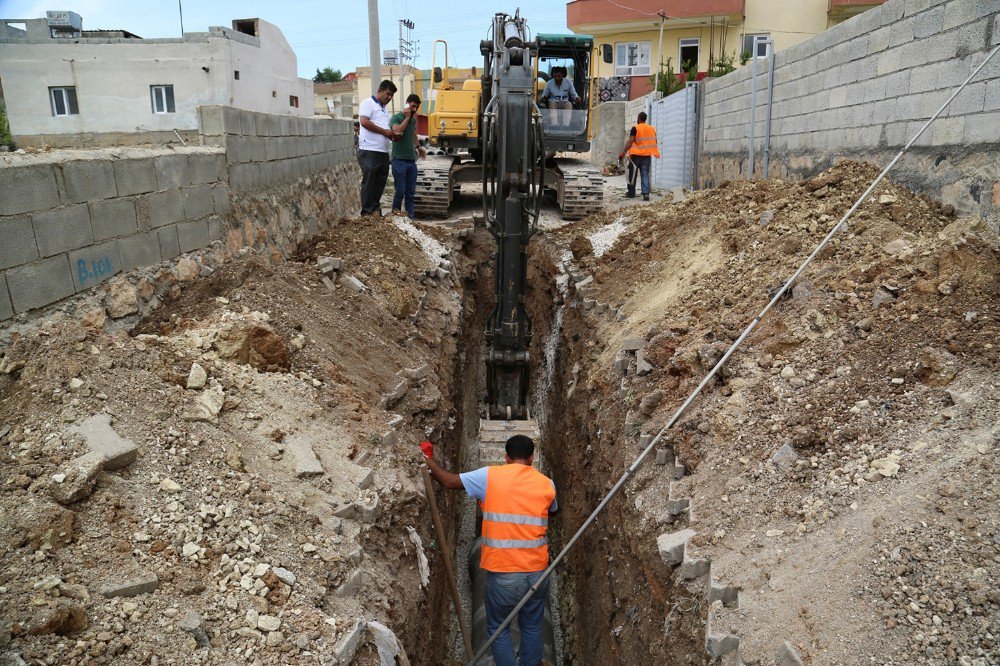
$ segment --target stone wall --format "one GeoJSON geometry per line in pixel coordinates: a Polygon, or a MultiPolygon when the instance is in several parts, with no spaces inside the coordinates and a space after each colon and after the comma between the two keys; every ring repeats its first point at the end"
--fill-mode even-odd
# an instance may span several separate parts
{"type": "MultiPolygon", "coordinates": [[[[869,160],[884,166],[1000,41],[1000,13],[995,0],[890,0],[791,48],[778,52],[775,59],[770,176],[797,177],[811,176],[841,158],[869,160]]],[[[893,179],[955,206],[960,213],[973,213],[996,219],[1000,216],[1000,187],[995,156],[1000,144],[1000,54],[994,58],[930,128],[894,170],[893,179]]],[[[700,185],[713,186],[723,180],[747,176],[750,105],[750,67],[706,83],[700,185]]],[[[760,61],[756,124],[758,174],[761,165],[767,61],[760,61]]]]}
{"type": "Polygon", "coordinates": [[[170,261],[182,254],[203,250],[218,241],[224,255],[248,246],[281,252],[320,229],[323,223],[357,209],[357,180],[351,122],[325,118],[309,119],[241,111],[227,107],[202,107],[204,146],[158,149],[127,148],[4,156],[0,167],[0,321],[45,306],[93,288],[121,273],[170,261]],[[278,206],[292,200],[295,206],[278,206]]]}

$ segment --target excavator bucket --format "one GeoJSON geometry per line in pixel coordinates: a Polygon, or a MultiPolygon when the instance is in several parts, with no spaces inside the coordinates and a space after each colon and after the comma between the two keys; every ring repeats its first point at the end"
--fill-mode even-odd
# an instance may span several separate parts
{"type": "Polygon", "coordinates": [[[520,434],[528,436],[538,445],[540,434],[537,420],[493,420],[481,419],[479,433],[479,449],[480,465],[484,466],[505,464],[505,445],[508,439],[512,436],[520,434]]]}

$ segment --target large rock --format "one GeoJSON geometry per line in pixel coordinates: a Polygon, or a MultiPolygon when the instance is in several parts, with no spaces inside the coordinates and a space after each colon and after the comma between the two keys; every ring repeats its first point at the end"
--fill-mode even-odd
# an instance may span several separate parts
{"type": "Polygon", "coordinates": [[[156,574],[147,572],[131,577],[114,581],[108,584],[101,590],[101,594],[107,598],[120,597],[132,597],[153,592],[158,588],[159,581],[156,574]]]}
{"type": "Polygon", "coordinates": [[[288,348],[283,338],[272,330],[259,324],[246,327],[234,327],[221,331],[214,342],[221,358],[247,364],[264,371],[284,371],[290,368],[288,348]]]}
{"type": "Polygon", "coordinates": [[[93,491],[96,484],[97,476],[102,469],[105,457],[100,452],[92,451],[71,461],[63,471],[56,476],[58,480],[50,486],[50,493],[55,500],[61,504],[66,505],[74,503],[88,497],[93,491]]]}
{"type": "Polygon", "coordinates": [[[190,407],[184,412],[183,416],[184,420],[194,422],[200,422],[217,423],[219,414],[225,402],[225,394],[221,385],[217,383],[211,387],[201,392],[198,397],[190,407]]]}
{"type": "Polygon", "coordinates": [[[60,636],[67,636],[78,633],[86,629],[89,623],[84,609],[76,604],[65,603],[44,609],[40,613],[25,629],[31,635],[37,636],[53,634],[60,636]]]}
{"type": "Polygon", "coordinates": [[[106,303],[109,316],[114,319],[123,317],[138,312],[138,296],[135,288],[127,279],[120,279],[111,283],[106,303]]]}
{"type": "Polygon", "coordinates": [[[13,507],[5,511],[0,509],[0,534],[4,535],[3,542],[14,547],[28,546],[33,550],[54,550],[71,542],[74,537],[74,513],[45,498],[30,494],[14,498],[13,507]]]}

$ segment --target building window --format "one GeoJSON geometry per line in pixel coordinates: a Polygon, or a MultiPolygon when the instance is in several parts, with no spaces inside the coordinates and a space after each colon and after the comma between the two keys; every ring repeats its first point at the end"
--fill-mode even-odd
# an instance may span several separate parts
{"type": "Polygon", "coordinates": [[[295,108],[299,108],[299,98],[296,96],[289,96],[289,104],[290,106],[295,108]]]}
{"type": "Polygon", "coordinates": [[[761,34],[745,34],[743,37],[743,53],[748,53],[757,58],[762,58],[767,56],[767,46],[766,41],[769,36],[768,32],[761,34]]]}
{"type": "Polygon", "coordinates": [[[276,98],[276,91],[272,91],[272,98],[276,98]]]}
{"type": "Polygon", "coordinates": [[[49,87],[52,116],[58,116],[75,115],[79,114],[76,91],[74,87],[49,87]]]}
{"type": "Polygon", "coordinates": [[[615,76],[642,76],[651,74],[651,42],[628,42],[626,43],[616,43],[617,56],[615,66],[615,76]]]}
{"type": "Polygon", "coordinates": [[[689,69],[692,65],[697,68],[700,56],[700,38],[687,38],[679,40],[679,57],[678,62],[681,69],[689,69]]]}
{"type": "Polygon", "coordinates": [[[154,114],[175,113],[174,93],[172,85],[152,85],[151,90],[152,110],[154,114]]]}
{"type": "Polygon", "coordinates": [[[240,78],[240,71],[238,70],[234,70],[234,78],[235,80],[239,80],[240,78]]]}

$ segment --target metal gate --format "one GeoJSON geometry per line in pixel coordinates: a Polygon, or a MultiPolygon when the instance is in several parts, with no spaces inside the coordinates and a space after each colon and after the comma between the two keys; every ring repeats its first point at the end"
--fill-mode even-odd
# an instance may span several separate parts
{"type": "Polygon", "coordinates": [[[692,188],[696,171],[697,143],[697,115],[698,83],[690,83],[684,89],[650,104],[649,121],[656,131],[661,158],[652,160],[651,186],[658,189],[670,189],[677,186],[692,188]]]}

